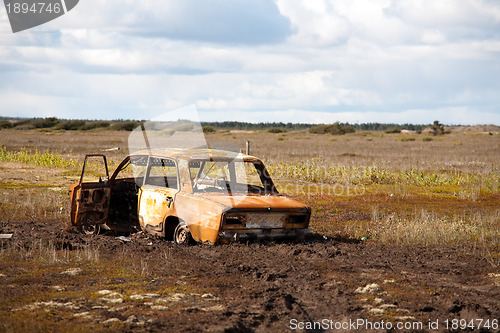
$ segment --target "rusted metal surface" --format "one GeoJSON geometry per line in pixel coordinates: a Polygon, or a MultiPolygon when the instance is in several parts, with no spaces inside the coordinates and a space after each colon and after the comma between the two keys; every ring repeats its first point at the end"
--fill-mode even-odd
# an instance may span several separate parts
{"type": "Polygon", "coordinates": [[[181,230],[183,224],[187,226],[193,241],[215,243],[242,239],[282,237],[299,238],[311,232],[308,228],[311,211],[308,206],[278,193],[271,178],[261,161],[256,157],[227,151],[204,149],[166,149],[139,151],[126,158],[109,179],[101,182],[82,182],[84,169],[80,182],[70,186],[70,197],[72,201],[71,221],[74,226],[97,224],[109,229],[122,231],[140,229],[162,236],[170,240],[184,239],[185,231],[181,230]],[[176,232],[183,232],[182,237],[176,238],[176,232]],[[134,172],[129,174],[126,168],[131,168],[134,172]]]}

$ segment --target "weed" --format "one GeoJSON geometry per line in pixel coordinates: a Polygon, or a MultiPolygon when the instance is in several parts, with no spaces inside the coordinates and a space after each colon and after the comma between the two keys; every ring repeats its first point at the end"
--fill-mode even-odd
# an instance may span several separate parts
{"type": "Polygon", "coordinates": [[[403,136],[399,138],[398,137],[398,141],[404,142],[408,142],[415,141],[416,139],[412,137],[407,136],[403,136]]]}
{"type": "Polygon", "coordinates": [[[61,168],[74,168],[79,165],[78,161],[73,159],[69,159],[65,158],[59,154],[55,153],[42,153],[37,150],[33,152],[22,149],[21,151],[17,152],[8,151],[5,147],[0,147],[0,161],[5,162],[18,162],[36,165],[41,166],[61,168]]]}

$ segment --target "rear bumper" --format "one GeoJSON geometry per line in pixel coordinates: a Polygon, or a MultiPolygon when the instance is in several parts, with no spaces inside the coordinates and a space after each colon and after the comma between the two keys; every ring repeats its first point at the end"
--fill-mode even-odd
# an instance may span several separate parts
{"type": "Polygon", "coordinates": [[[256,229],[241,231],[223,231],[219,232],[219,237],[218,239],[220,243],[228,243],[234,241],[257,240],[264,239],[264,240],[287,239],[294,239],[301,240],[305,238],[313,232],[308,228],[304,228],[302,229],[256,229]]]}

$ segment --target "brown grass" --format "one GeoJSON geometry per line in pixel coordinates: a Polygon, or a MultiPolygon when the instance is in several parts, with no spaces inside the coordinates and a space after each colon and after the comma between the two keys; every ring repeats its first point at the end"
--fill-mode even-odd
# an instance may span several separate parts
{"type": "MultiPolygon", "coordinates": [[[[266,132],[234,131],[207,135],[208,141],[231,141],[243,147],[246,140],[252,141],[252,154],[263,158],[281,191],[307,202],[313,207],[312,229],[327,235],[357,238],[371,236],[372,241],[435,244],[440,237],[439,230],[447,234],[453,244],[470,243],[473,248],[487,233],[488,228],[498,228],[498,213],[500,186],[500,172],[497,161],[500,157],[499,134],[457,132],[427,140],[428,134],[407,133],[399,135],[391,135],[380,132],[359,132],[333,138],[329,135],[317,135],[302,131],[281,133],[282,140],[276,140],[276,134],[266,132]],[[382,227],[381,221],[392,215],[392,222],[382,227]],[[471,230],[475,230],[474,237],[469,237],[471,230]]],[[[112,131],[86,132],[52,132],[3,130],[0,134],[4,155],[23,151],[24,164],[5,162],[0,163],[0,213],[8,220],[32,219],[56,219],[63,226],[68,218],[69,201],[66,193],[67,186],[78,178],[79,169],[58,162],[57,168],[40,166],[35,162],[42,156],[81,162],[84,153],[96,153],[112,147],[119,147],[118,151],[106,152],[114,167],[127,153],[128,133],[112,131]]],[[[495,242],[481,241],[480,245],[495,253],[500,252],[495,242]]]]}
{"type": "Polygon", "coordinates": [[[448,217],[422,209],[408,217],[395,214],[382,218],[374,211],[372,218],[372,222],[364,232],[376,242],[387,244],[435,246],[462,246],[478,252],[490,261],[492,265],[496,267],[500,266],[500,209],[483,212],[478,211],[468,216],[458,216],[448,217]]]}

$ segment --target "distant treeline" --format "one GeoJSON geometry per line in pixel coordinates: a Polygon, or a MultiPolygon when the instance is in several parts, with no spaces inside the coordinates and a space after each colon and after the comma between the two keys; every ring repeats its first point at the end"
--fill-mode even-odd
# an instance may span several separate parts
{"type": "MultiPolygon", "coordinates": [[[[365,131],[386,131],[409,130],[420,131],[433,125],[429,124],[404,124],[370,123],[354,124],[337,122],[332,124],[318,124],[271,122],[254,123],[233,121],[225,121],[223,122],[202,122],[203,128],[210,132],[218,130],[265,130],[273,133],[277,133],[296,130],[308,130],[313,133],[323,133],[340,134],[351,133],[358,130],[365,131]]],[[[60,119],[55,117],[37,118],[12,118],[0,117],[0,129],[14,129],[25,130],[36,129],[59,130],[93,130],[102,129],[131,131],[145,121],[116,119],[118,120],[76,120],[60,119]]]]}
{"type": "MultiPolygon", "coordinates": [[[[231,121],[225,121],[223,122],[202,122],[202,126],[210,126],[215,129],[236,130],[266,130],[279,128],[287,130],[293,130],[310,129],[319,126],[323,126],[328,124],[287,123],[279,122],[268,122],[254,123],[231,121]]],[[[405,124],[383,123],[370,123],[354,124],[337,122],[331,125],[347,128],[350,127],[355,130],[372,131],[383,131],[395,129],[404,130],[422,130],[432,125],[430,124],[405,124]]]]}
{"type": "Polygon", "coordinates": [[[54,130],[94,130],[99,129],[122,130],[131,131],[135,128],[140,125],[141,121],[129,120],[122,120],[122,119],[110,121],[98,120],[75,120],[59,119],[55,117],[39,118],[27,118],[21,119],[5,118],[1,117],[0,120],[0,129],[12,129],[10,128],[21,130],[41,129],[54,130]]]}

